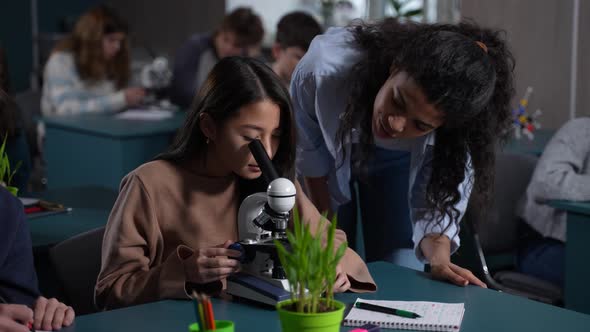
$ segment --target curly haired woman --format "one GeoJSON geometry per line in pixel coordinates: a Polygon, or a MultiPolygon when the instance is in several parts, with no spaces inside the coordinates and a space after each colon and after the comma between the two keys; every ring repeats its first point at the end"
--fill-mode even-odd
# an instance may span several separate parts
{"type": "Polygon", "coordinates": [[[305,177],[309,195],[320,211],[338,211],[340,224],[347,233],[351,247],[354,240],[355,201],[353,194],[359,192],[367,261],[378,260],[396,261],[396,254],[400,249],[413,247],[416,257],[423,263],[429,263],[434,277],[460,285],[474,284],[486,286],[470,272],[450,262],[450,256],[459,246],[459,224],[472,193],[474,203],[486,204],[493,182],[494,148],[510,123],[509,103],[513,92],[512,75],[514,60],[500,32],[482,28],[470,22],[455,25],[402,23],[389,19],[376,24],[358,24],[345,28],[335,28],[314,39],[308,52],[296,68],[291,85],[291,90],[298,133],[298,172],[305,177]],[[355,181],[359,184],[358,190],[350,187],[355,181]]]}

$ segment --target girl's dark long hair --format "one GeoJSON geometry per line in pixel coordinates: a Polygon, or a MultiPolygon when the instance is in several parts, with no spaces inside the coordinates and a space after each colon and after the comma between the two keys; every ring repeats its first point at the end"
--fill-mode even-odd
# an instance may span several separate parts
{"type": "MultiPolygon", "coordinates": [[[[173,143],[166,152],[155,158],[177,163],[194,159],[205,160],[207,149],[206,137],[200,128],[200,115],[205,112],[214,120],[217,126],[221,126],[230,118],[237,115],[239,110],[244,106],[267,99],[278,105],[280,109],[280,141],[278,149],[273,159],[273,164],[281,176],[293,179],[294,173],[295,151],[295,133],[289,93],[275,73],[266,65],[260,61],[245,57],[227,57],[218,62],[211,71],[189,111],[183,126],[179,131],[173,143]]],[[[244,197],[253,192],[265,191],[266,185],[261,178],[251,181],[241,179],[240,188],[241,193],[244,197]]]]}
{"type": "Polygon", "coordinates": [[[497,143],[505,141],[510,123],[510,102],[514,93],[513,82],[514,59],[502,32],[480,27],[470,21],[455,25],[445,24],[433,24],[399,23],[391,18],[374,25],[360,23],[350,27],[355,38],[354,45],[365,52],[365,57],[354,66],[351,76],[351,91],[348,104],[337,136],[343,144],[353,128],[360,124],[361,134],[360,141],[363,151],[369,151],[374,142],[371,128],[374,100],[380,88],[392,73],[404,70],[421,87],[427,99],[445,114],[445,124],[437,129],[430,180],[427,186],[425,199],[430,208],[429,218],[439,224],[446,215],[457,223],[460,213],[454,206],[461,200],[459,185],[465,178],[467,166],[471,166],[474,171],[472,201],[481,206],[488,203],[493,189],[495,154],[497,143]]]}

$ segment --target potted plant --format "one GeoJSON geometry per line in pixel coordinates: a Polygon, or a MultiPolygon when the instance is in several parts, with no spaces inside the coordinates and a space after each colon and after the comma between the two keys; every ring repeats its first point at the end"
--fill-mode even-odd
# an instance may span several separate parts
{"type": "Polygon", "coordinates": [[[333,219],[328,229],[326,236],[322,236],[321,231],[324,227],[324,219],[323,217],[315,236],[311,231],[309,226],[301,221],[296,209],[294,215],[293,231],[287,231],[287,247],[275,240],[280,261],[286,272],[291,292],[291,299],[277,304],[277,308],[284,332],[296,331],[321,332],[339,331],[343,316],[345,304],[334,299],[333,287],[336,277],[336,267],[343,256],[347,247],[347,242],[342,243],[336,250],[334,246],[334,241],[336,226],[336,218],[333,219]]]}
{"type": "Polygon", "coordinates": [[[7,154],[5,151],[5,149],[7,138],[6,134],[0,147],[0,185],[4,187],[11,193],[15,196],[17,196],[18,191],[17,187],[10,186],[13,177],[20,166],[22,162],[20,161],[16,164],[15,168],[11,172],[11,169],[7,154]]]}

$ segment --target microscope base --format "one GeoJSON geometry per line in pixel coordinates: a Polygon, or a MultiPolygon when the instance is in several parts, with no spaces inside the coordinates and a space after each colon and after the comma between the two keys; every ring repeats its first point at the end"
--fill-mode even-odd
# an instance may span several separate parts
{"type": "Polygon", "coordinates": [[[269,305],[274,306],[281,301],[290,299],[290,293],[283,288],[273,284],[266,280],[249,274],[239,273],[232,276],[227,279],[227,286],[226,293],[234,296],[269,305]]]}

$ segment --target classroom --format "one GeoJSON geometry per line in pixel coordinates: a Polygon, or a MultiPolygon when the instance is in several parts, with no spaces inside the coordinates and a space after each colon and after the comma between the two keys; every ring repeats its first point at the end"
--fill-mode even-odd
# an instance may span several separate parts
{"type": "Polygon", "coordinates": [[[122,332],[130,330],[208,332],[260,331],[309,332],[444,331],[590,331],[589,264],[590,200],[590,33],[590,2],[579,0],[145,0],[8,1],[0,8],[0,331],[122,332]]]}

